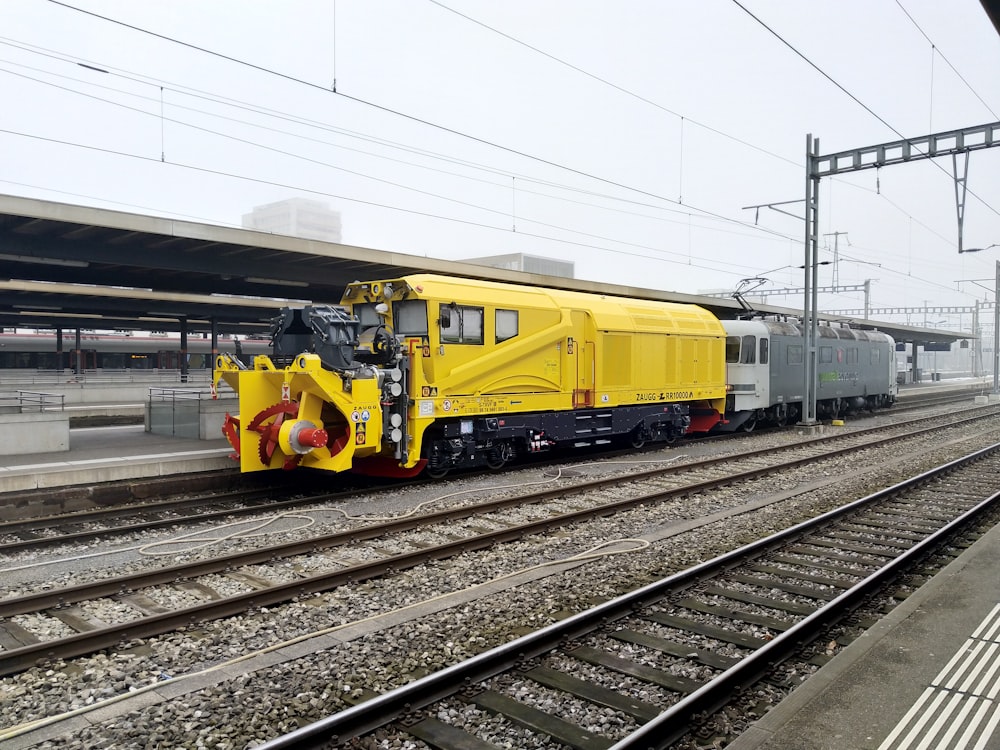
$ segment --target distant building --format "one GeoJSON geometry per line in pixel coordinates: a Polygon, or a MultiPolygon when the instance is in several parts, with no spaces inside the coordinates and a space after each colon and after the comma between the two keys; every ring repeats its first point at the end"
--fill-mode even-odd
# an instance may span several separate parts
{"type": "Polygon", "coordinates": [[[301,198],[292,198],[286,200],[255,207],[251,213],[242,215],[242,225],[246,228],[267,232],[337,243],[341,243],[341,218],[340,213],[331,209],[328,204],[318,201],[301,198]]]}
{"type": "Polygon", "coordinates": [[[491,267],[566,278],[574,278],[574,262],[520,253],[465,259],[461,261],[491,267]]]}

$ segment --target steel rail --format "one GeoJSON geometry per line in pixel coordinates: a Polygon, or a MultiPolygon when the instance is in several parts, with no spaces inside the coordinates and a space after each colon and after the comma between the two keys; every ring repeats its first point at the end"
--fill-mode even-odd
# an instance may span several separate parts
{"type": "MultiPolygon", "coordinates": [[[[200,502],[230,502],[265,494],[274,491],[274,486],[257,489],[239,490],[159,501],[131,503],[109,507],[101,507],[67,513],[33,517],[29,519],[0,521],[0,534],[12,534],[39,529],[48,529],[57,524],[76,524],[100,522],[109,519],[121,518],[155,512],[166,512],[181,509],[200,502]]],[[[158,477],[148,484],[153,487],[162,478],[158,477]]]]}
{"type": "Polygon", "coordinates": [[[865,599],[894,577],[914,560],[992,507],[1000,498],[998,491],[953,520],[863,580],[767,643],[744,659],[670,707],[653,720],[611,746],[608,750],[664,750],[688,733],[690,725],[722,707],[743,686],[756,682],[772,668],[818,636],[822,629],[841,618],[843,613],[852,611],[865,599]]]}
{"type": "MultiPolygon", "coordinates": [[[[357,488],[328,493],[324,492],[299,498],[272,501],[261,505],[209,511],[179,518],[154,519],[116,528],[87,530],[9,542],[0,542],[0,554],[8,554],[48,546],[99,539],[113,533],[122,534],[153,530],[173,525],[180,521],[189,522],[204,521],[227,516],[243,516],[267,510],[290,508],[317,502],[328,502],[357,492],[357,488]]],[[[181,499],[173,499],[165,502],[132,504],[111,508],[100,508],[66,514],[52,515],[17,521],[0,521],[0,534],[16,534],[41,529],[49,531],[60,526],[70,526],[151,513],[167,512],[201,504],[210,505],[238,501],[274,492],[276,486],[181,499]]],[[[852,431],[852,435],[887,429],[889,425],[852,431]]],[[[414,485],[419,482],[395,483],[393,489],[414,485]]],[[[810,439],[820,441],[834,439],[828,436],[810,439]]],[[[892,424],[896,427],[921,420],[892,424]]],[[[798,444],[806,445],[809,439],[798,444]]]]}
{"type": "MultiPolygon", "coordinates": [[[[197,576],[229,571],[238,568],[372,539],[392,533],[399,533],[439,523],[458,521],[484,513],[539,503],[566,496],[622,484],[622,477],[605,477],[545,490],[417,515],[255,550],[230,554],[164,568],[0,600],[0,618],[65,606],[90,599],[131,593],[142,588],[188,580],[197,576]]],[[[457,543],[473,550],[516,538],[508,536],[512,531],[524,535],[602,515],[609,515],[638,505],[701,492],[807,464],[818,459],[817,455],[808,455],[788,461],[660,490],[546,518],[540,521],[510,528],[503,533],[493,532],[467,537],[457,543]]],[[[636,472],[627,479],[636,482],[680,471],[695,471],[741,460],[797,450],[815,443],[827,443],[831,438],[814,438],[802,443],[756,450],[734,456],[717,457],[636,472]]],[[[826,459],[939,430],[939,425],[825,452],[819,459],[826,459]]],[[[419,553],[402,553],[369,564],[375,566],[387,560],[399,561],[394,569],[404,569],[425,561],[419,553]]],[[[834,439],[846,440],[886,428],[873,428],[838,436],[834,439]]],[[[955,422],[948,426],[959,426],[987,417],[977,416],[955,422]]],[[[368,564],[356,566],[358,580],[370,578],[363,570],[368,564]]],[[[455,544],[445,544],[440,549],[451,550],[455,544]]],[[[420,552],[433,552],[438,547],[429,547],[420,552]]],[[[4,652],[0,652],[0,666],[3,662],[4,652]]],[[[302,583],[310,579],[301,579],[293,583],[302,583]]],[[[280,584],[268,590],[280,590],[280,584]]]]}
{"type": "MultiPolygon", "coordinates": [[[[1000,451],[1000,442],[921,474],[651,584],[407,684],[258,746],[258,750],[300,750],[326,748],[382,727],[460,691],[465,685],[482,681],[614,622],[632,615],[649,604],[738,563],[799,538],[833,520],[946,475],[1000,451]]],[[[844,592],[734,666],[730,668],[609,749],[666,748],[686,732],[689,725],[724,703],[727,697],[818,635],[820,628],[837,619],[837,614],[853,608],[907,563],[1000,500],[998,492],[950,522],[876,572],[844,592]]]]}
{"type": "MultiPolygon", "coordinates": [[[[190,523],[234,516],[242,516],[296,507],[316,503],[353,499],[360,490],[356,488],[302,496],[283,500],[272,500],[256,505],[217,509],[189,515],[144,521],[119,527],[72,532],[52,536],[6,543],[0,542],[0,555],[33,548],[102,538],[114,534],[125,534],[151,530],[175,525],[181,522],[190,523]]],[[[158,503],[150,503],[84,511],[67,515],[49,516],[0,524],[0,534],[12,534],[39,529],[51,530],[61,525],[69,526],[152,513],[168,512],[193,506],[222,504],[228,502],[253,501],[257,496],[268,497],[280,489],[287,494],[288,488],[266,487],[261,489],[242,490],[224,494],[213,494],[158,503]]],[[[394,490],[410,487],[412,483],[400,483],[392,486],[394,490]]]]}
{"type": "MultiPolygon", "coordinates": [[[[790,461],[632,497],[446,543],[284,583],[166,613],[156,614],[58,639],[0,651],[0,676],[11,675],[52,659],[75,657],[116,646],[126,640],[158,635],[195,623],[232,616],[254,608],[271,606],[419,565],[500,544],[591,518],[606,516],[640,505],[708,490],[923,433],[937,428],[927,428],[862,444],[802,457],[790,461]]],[[[387,533],[405,531],[436,522],[458,520],[475,514],[622,483],[620,477],[599,479],[555,489],[427,514],[273,547],[204,560],[163,569],[14,598],[0,600],[0,618],[34,612],[95,598],[127,594],[145,587],[176,582],[245,565],[264,563],[296,554],[308,554],[322,548],[380,537],[387,533]]],[[[729,457],[684,464],[685,468],[715,465],[733,459],[729,457]]],[[[641,474],[655,476],[671,469],[650,469],[641,474]]],[[[772,454],[775,449],[764,449],[747,455],[772,454]]],[[[856,432],[840,438],[857,436],[856,432]]]]}

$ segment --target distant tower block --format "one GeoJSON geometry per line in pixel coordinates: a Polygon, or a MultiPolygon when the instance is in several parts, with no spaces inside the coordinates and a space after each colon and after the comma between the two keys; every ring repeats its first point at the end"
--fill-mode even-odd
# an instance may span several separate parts
{"type": "Polygon", "coordinates": [[[463,259],[464,262],[502,269],[567,278],[574,278],[574,262],[566,261],[551,258],[520,253],[508,254],[484,257],[463,259]]]}
{"type": "Polygon", "coordinates": [[[251,212],[242,216],[242,227],[277,234],[287,235],[336,243],[341,243],[341,214],[331,209],[327,203],[303,198],[291,198],[286,200],[255,207],[251,212]]]}

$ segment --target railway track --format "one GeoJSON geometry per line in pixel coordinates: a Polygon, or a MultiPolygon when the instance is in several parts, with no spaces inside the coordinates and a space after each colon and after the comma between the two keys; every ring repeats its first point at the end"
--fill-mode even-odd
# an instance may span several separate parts
{"type": "MultiPolygon", "coordinates": [[[[344,488],[335,492],[296,492],[294,497],[288,497],[289,491],[270,487],[257,490],[242,490],[224,493],[214,493],[81,511],[27,520],[0,522],[0,555],[14,554],[21,551],[98,540],[108,540],[116,535],[121,536],[169,528],[181,523],[205,523],[237,517],[288,510],[349,499],[358,492],[358,487],[344,488]]],[[[863,434],[909,425],[917,425],[933,420],[930,425],[949,421],[951,414],[938,417],[927,417],[854,430],[850,434],[863,434]]],[[[394,482],[391,491],[398,491],[417,483],[394,482]]],[[[966,410],[971,412],[997,410],[994,405],[966,410]]],[[[541,462],[535,465],[559,465],[559,460],[541,462]]],[[[366,489],[378,490],[378,485],[368,485],[366,489]]],[[[969,401],[965,396],[958,400],[969,401]]]]}
{"type": "MultiPolygon", "coordinates": [[[[194,524],[289,510],[319,503],[347,500],[357,495],[358,489],[308,494],[300,491],[269,487],[257,490],[240,490],[115,507],[88,510],[22,521],[0,523],[0,555],[96,540],[108,540],[114,537],[175,527],[179,524],[194,524]]],[[[398,483],[397,488],[408,486],[398,483]]]]}
{"type": "MultiPolygon", "coordinates": [[[[924,425],[916,431],[897,426],[892,436],[878,436],[881,427],[743,454],[662,467],[634,473],[625,484],[620,476],[561,485],[384,522],[358,522],[353,528],[267,547],[228,554],[208,554],[201,560],[0,600],[0,675],[13,674],[50,659],[73,657],[116,646],[126,640],[162,634],[201,621],[226,617],[388,574],[417,565],[500,544],[642,506],[676,501],[697,493],[709,493],[719,487],[777,474],[821,460],[844,461],[847,456],[890,441],[901,441],[944,431],[942,424],[924,425]],[[163,587],[181,588],[190,594],[192,605],[178,610],[158,602],[163,587]],[[118,621],[109,624],[86,614],[97,602],[118,621]],[[45,640],[33,634],[42,620],[55,625],[40,630],[62,632],[63,637],[45,640]],[[529,522],[508,514],[531,507],[529,522]],[[241,591],[231,596],[223,592],[237,584],[241,591]]],[[[959,420],[951,419],[951,428],[963,429],[996,415],[992,410],[959,420]]],[[[171,551],[170,540],[160,541],[171,551]]]]}
{"type": "Polygon", "coordinates": [[[903,412],[967,402],[975,395],[979,395],[975,389],[940,394],[918,395],[898,400],[892,408],[893,413],[903,412]]]}
{"type": "Polygon", "coordinates": [[[363,744],[386,727],[399,740],[409,738],[442,750],[495,749],[474,730],[475,716],[485,725],[500,721],[581,750],[632,750],[669,747],[693,731],[711,739],[714,713],[867,600],[968,527],[990,515],[995,524],[1000,495],[992,490],[1000,464],[999,443],[788,529],[651,584],[390,691],[262,745],[263,750],[298,750],[363,744]],[[574,722],[573,716],[592,716],[580,704],[602,707],[625,719],[610,737],[601,733],[601,724],[574,722]],[[636,698],[636,682],[670,695],[667,707],[636,698]]]}

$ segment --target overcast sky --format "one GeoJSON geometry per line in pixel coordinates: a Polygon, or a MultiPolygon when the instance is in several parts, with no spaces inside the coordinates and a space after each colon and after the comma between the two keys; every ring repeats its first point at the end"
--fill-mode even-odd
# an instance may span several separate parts
{"type": "MultiPolygon", "coordinates": [[[[505,0],[173,0],[164,3],[129,0],[2,0],[0,34],[0,192],[234,226],[253,206],[299,195],[325,202],[341,213],[344,243],[449,260],[517,251],[575,261],[577,277],[679,292],[733,288],[744,278],[766,273],[772,287],[800,287],[804,224],[801,203],[756,213],[745,206],[800,200],[804,197],[806,134],[817,136],[823,154],[1000,120],[1000,38],[976,0],[505,0]]],[[[999,248],[959,256],[952,160],[946,157],[822,180],[820,200],[821,260],[831,260],[838,231],[840,285],[872,283],[872,306],[972,305],[975,299],[991,298],[999,248]]],[[[1000,243],[1000,147],[971,154],[963,241],[967,248],[1000,243]]],[[[821,298],[823,310],[862,307],[860,292],[821,298]]],[[[932,314],[926,322],[970,326],[970,318],[932,314]]],[[[833,283],[833,266],[822,267],[820,284],[833,283]]],[[[774,304],[801,305],[801,298],[773,298],[774,304]]]]}

